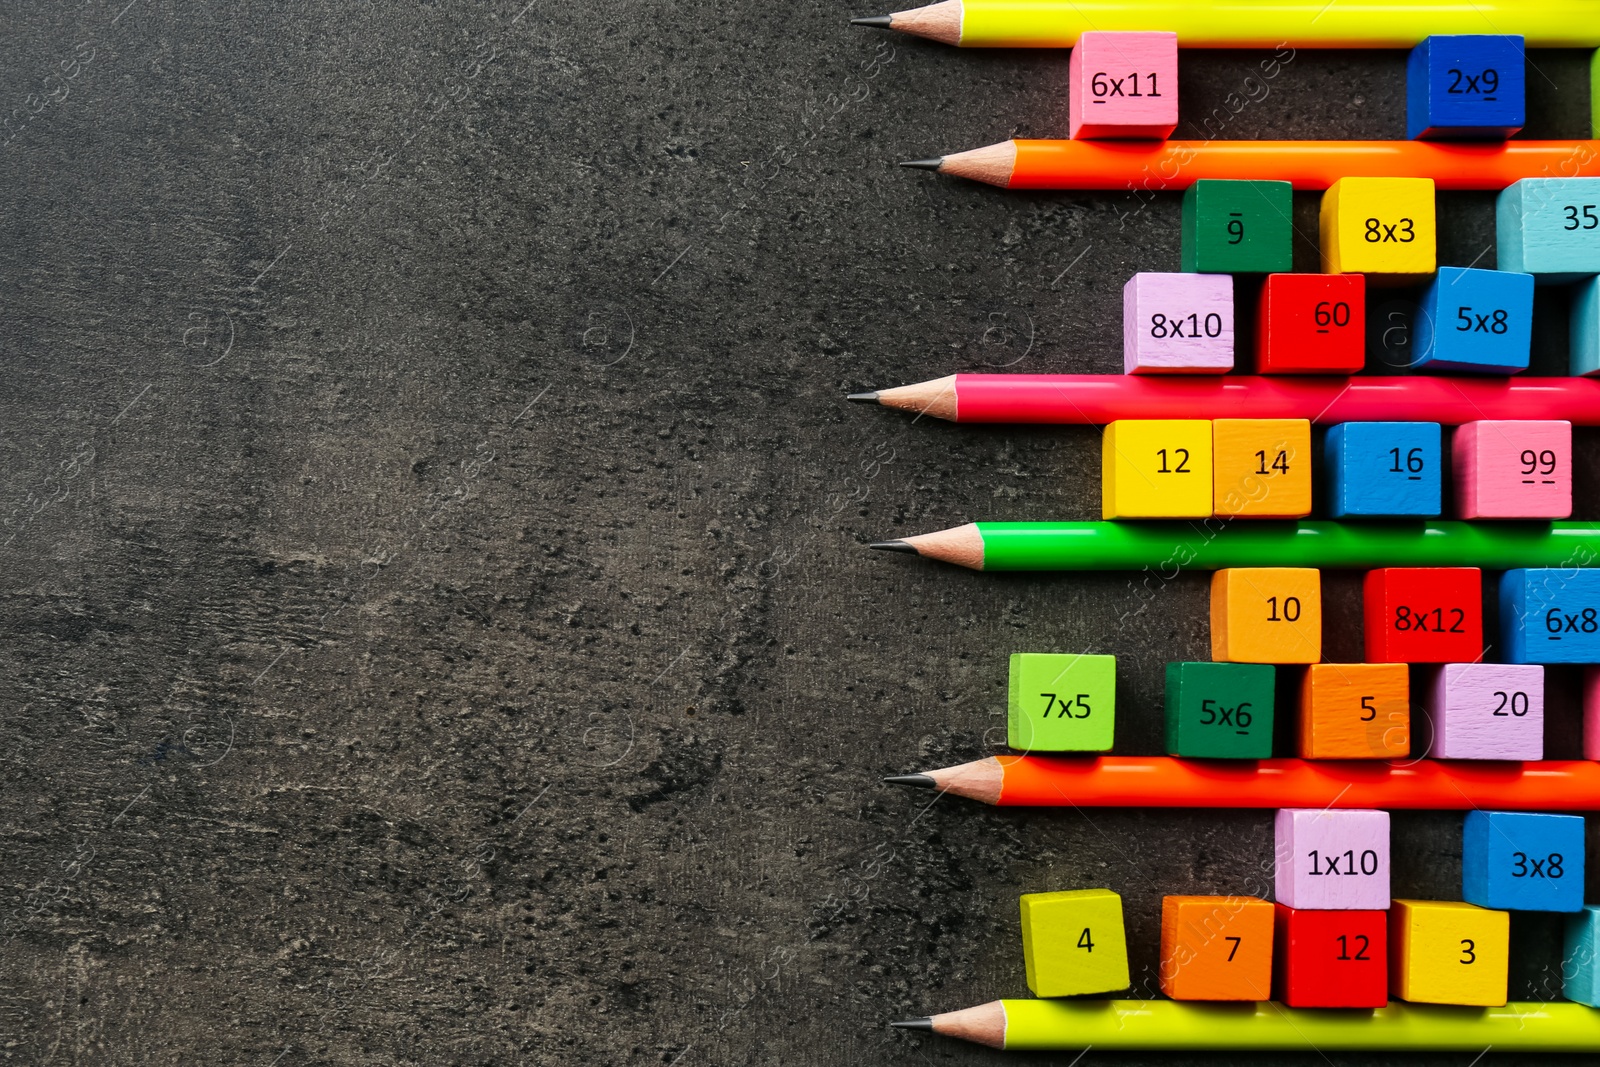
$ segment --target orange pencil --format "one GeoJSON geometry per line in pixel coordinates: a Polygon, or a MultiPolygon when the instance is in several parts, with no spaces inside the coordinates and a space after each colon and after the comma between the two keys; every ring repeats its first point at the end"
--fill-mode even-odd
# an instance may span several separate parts
{"type": "Polygon", "coordinates": [[[1182,190],[1198,179],[1288,180],[1296,189],[1323,190],[1342,177],[1432,178],[1439,190],[1499,190],[1523,178],[1600,176],[1600,140],[1472,142],[1386,141],[1116,141],[1011,140],[934,159],[906,162],[902,166],[931,170],[1014,189],[1109,189],[1182,190]]]}
{"type": "Polygon", "coordinates": [[[1525,811],[1600,811],[1600,763],[1585,760],[1528,762],[1411,760],[1401,761],[1271,759],[1258,761],[1208,761],[1142,756],[1054,757],[1007,755],[919,774],[890,777],[886,782],[932,788],[999,806],[1258,808],[1358,808],[1464,810],[1476,808],[1525,811]]]}

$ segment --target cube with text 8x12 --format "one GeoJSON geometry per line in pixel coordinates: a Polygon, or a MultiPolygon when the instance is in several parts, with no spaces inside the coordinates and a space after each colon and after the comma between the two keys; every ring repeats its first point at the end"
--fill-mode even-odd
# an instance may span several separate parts
{"type": "Polygon", "coordinates": [[[1025,968],[1028,988],[1038,997],[1053,997],[1121,991],[1129,986],[1129,971],[1121,896],[1107,888],[1057,892],[1025,894],[1020,899],[1025,968]]]}
{"type": "Polygon", "coordinates": [[[1108,751],[1112,746],[1114,730],[1115,683],[1115,657],[1110,655],[1018,653],[1010,657],[1008,708],[1008,745],[1022,752],[1108,751]]]}

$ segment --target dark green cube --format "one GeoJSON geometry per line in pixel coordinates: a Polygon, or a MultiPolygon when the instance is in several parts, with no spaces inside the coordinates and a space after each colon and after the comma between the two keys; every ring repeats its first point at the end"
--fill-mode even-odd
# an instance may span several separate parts
{"type": "Polygon", "coordinates": [[[1289,182],[1273,181],[1201,179],[1191,183],[1182,200],[1181,269],[1185,272],[1218,273],[1283,273],[1292,271],[1292,188],[1289,182]]]}
{"type": "Polygon", "coordinates": [[[1272,748],[1275,671],[1273,665],[1205,662],[1173,662],[1167,664],[1165,702],[1166,750],[1171,756],[1246,759],[1269,759],[1272,748]]]}

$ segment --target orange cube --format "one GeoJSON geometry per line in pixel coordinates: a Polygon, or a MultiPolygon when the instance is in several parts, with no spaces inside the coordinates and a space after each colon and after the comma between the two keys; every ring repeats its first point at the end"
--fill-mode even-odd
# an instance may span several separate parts
{"type": "Polygon", "coordinates": [[[1298,756],[1308,759],[1401,759],[1409,754],[1409,672],[1406,664],[1392,663],[1320,664],[1309,666],[1302,680],[1299,707],[1298,756]]]}
{"type": "Polygon", "coordinates": [[[1261,898],[1237,896],[1168,896],[1163,898],[1159,980],[1162,991],[1173,1000],[1262,1001],[1270,999],[1273,952],[1274,906],[1261,898]]]}
{"type": "Polygon", "coordinates": [[[1314,568],[1226,568],[1213,574],[1211,600],[1212,659],[1219,662],[1282,664],[1317,663],[1321,657],[1321,621],[1320,572],[1314,568]]]}

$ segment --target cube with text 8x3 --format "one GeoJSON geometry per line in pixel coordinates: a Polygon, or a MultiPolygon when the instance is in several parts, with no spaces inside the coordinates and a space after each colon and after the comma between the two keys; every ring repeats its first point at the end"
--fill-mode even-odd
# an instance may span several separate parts
{"type": "Polygon", "coordinates": [[[1281,809],[1275,815],[1275,900],[1292,908],[1331,910],[1383,910],[1390,905],[1390,815],[1385,810],[1325,809],[1281,809]]]}
{"type": "Polygon", "coordinates": [[[1114,731],[1115,684],[1115,657],[1111,655],[1016,653],[1010,657],[1008,708],[1008,744],[1014,749],[1026,752],[1108,751],[1112,746],[1114,731]]]}
{"type": "Polygon", "coordinates": [[[1391,992],[1400,999],[1420,1003],[1495,1006],[1506,1004],[1509,963],[1509,913],[1462,902],[1394,899],[1389,911],[1388,949],[1391,975],[1391,992]]]}
{"type": "Polygon", "coordinates": [[[1524,38],[1510,35],[1435,35],[1426,38],[1410,52],[1406,77],[1408,139],[1505,139],[1522,128],[1525,117],[1524,38]]]}
{"type": "Polygon", "coordinates": [[[1121,896],[1107,888],[1021,895],[1020,904],[1027,987],[1038,997],[1053,997],[1121,991],[1129,986],[1129,971],[1121,896]]]}
{"type": "Polygon", "coordinates": [[[1476,905],[1507,910],[1577,912],[1583,907],[1585,863],[1585,828],[1582,816],[1519,812],[1494,812],[1477,810],[1469,812],[1464,821],[1462,850],[1463,898],[1476,905]]]}
{"type": "Polygon", "coordinates": [[[1526,178],[1513,183],[1500,193],[1496,202],[1496,239],[1499,270],[1529,273],[1542,283],[1574,281],[1600,272],[1600,177],[1526,178]]]}
{"type": "Polygon", "coordinates": [[[1280,903],[1275,905],[1275,977],[1279,999],[1290,1008],[1368,1008],[1385,1006],[1388,999],[1387,938],[1387,912],[1380,910],[1323,910],[1290,908],[1280,903]]]}
{"type": "Polygon", "coordinates": [[[1387,178],[1349,177],[1336,180],[1322,196],[1319,224],[1323,273],[1361,272],[1368,276],[1368,284],[1405,284],[1435,272],[1437,238],[1433,180],[1421,178],[1387,178]]]}
{"type": "Polygon", "coordinates": [[[1273,904],[1260,898],[1237,896],[1167,896],[1162,899],[1159,984],[1163,992],[1173,1000],[1262,1001],[1270,999],[1274,927],[1273,904]]]}
{"type": "Polygon", "coordinates": [[[1506,571],[1500,579],[1499,608],[1502,653],[1507,661],[1514,663],[1563,664],[1600,664],[1600,569],[1566,567],[1558,568],[1528,568],[1506,571]]]}
{"type": "Polygon", "coordinates": [[[1332,426],[1324,441],[1328,511],[1331,518],[1429,518],[1439,516],[1442,510],[1442,431],[1439,423],[1409,422],[1350,422],[1332,426]]]}
{"type": "Polygon", "coordinates": [[[1189,662],[1173,662],[1166,664],[1165,709],[1165,736],[1168,755],[1187,757],[1243,759],[1263,759],[1271,757],[1275,693],[1275,667],[1264,664],[1189,662]]]}
{"type": "Polygon", "coordinates": [[[1292,185],[1285,181],[1200,179],[1193,182],[1183,195],[1181,226],[1181,269],[1186,272],[1217,273],[1261,273],[1286,272],[1292,269],[1292,185]]]}
{"type": "Polygon", "coordinates": [[[1424,369],[1499,374],[1510,374],[1526,370],[1530,362],[1534,282],[1532,274],[1442,266],[1424,295],[1415,323],[1414,365],[1424,369]]]}

